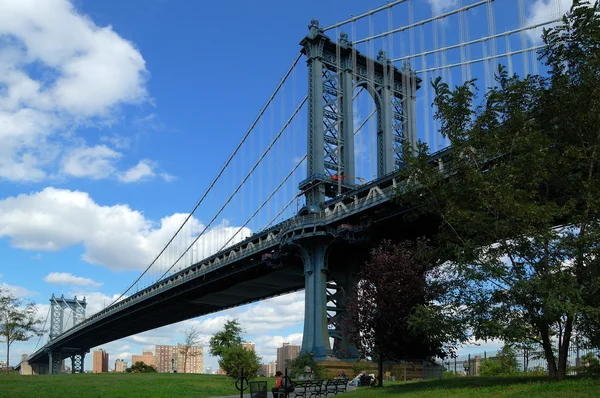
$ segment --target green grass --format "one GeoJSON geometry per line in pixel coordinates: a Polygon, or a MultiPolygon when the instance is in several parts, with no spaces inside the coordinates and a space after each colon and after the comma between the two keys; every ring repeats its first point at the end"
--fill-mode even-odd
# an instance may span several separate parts
{"type": "MultiPolygon", "coordinates": [[[[0,376],[0,397],[15,398],[27,397],[52,398],[63,398],[71,396],[90,398],[132,398],[143,397],[150,398],[175,397],[179,398],[192,397],[196,398],[226,396],[239,394],[235,387],[233,379],[229,377],[216,375],[162,374],[107,373],[103,374],[40,375],[34,376],[4,375],[0,376]]],[[[274,380],[269,380],[269,388],[274,385],[274,380]]]]}
{"type": "MultiPolygon", "coordinates": [[[[232,379],[225,376],[177,374],[146,374],[113,373],[107,374],[57,375],[26,376],[12,375],[0,375],[0,397],[15,398],[28,397],[51,398],[62,398],[72,396],[91,398],[99,397],[122,398],[145,397],[149,398],[170,397],[185,398],[189,397],[202,398],[235,395],[239,394],[232,379]]],[[[405,398],[420,397],[527,397],[600,397],[600,379],[570,379],[559,382],[550,382],[544,377],[457,377],[441,380],[435,380],[400,383],[391,383],[382,389],[378,388],[364,387],[347,394],[347,398],[363,398],[393,396],[405,398]]],[[[274,384],[274,379],[260,378],[268,381],[269,390],[274,384]]]]}
{"type": "Polygon", "coordinates": [[[558,382],[550,382],[547,377],[459,377],[449,379],[399,383],[394,383],[382,388],[363,387],[352,393],[348,398],[365,398],[387,396],[398,396],[403,398],[424,397],[518,397],[600,397],[600,379],[569,379],[558,382]]]}

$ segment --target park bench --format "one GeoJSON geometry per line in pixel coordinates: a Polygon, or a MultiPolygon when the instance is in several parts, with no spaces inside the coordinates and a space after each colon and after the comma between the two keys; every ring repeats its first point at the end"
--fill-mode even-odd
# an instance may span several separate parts
{"type": "Polygon", "coordinates": [[[250,394],[251,398],[267,398],[267,382],[265,381],[253,381],[249,383],[250,390],[250,394]]]}
{"type": "Polygon", "coordinates": [[[319,397],[322,393],[323,380],[303,380],[299,381],[292,381],[292,386],[294,389],[293,393],[295,398],[300,397],[306,398],[310,398],[319,397]]]}
{"type": "Polygon", "coordinates": [[[346,392],[348,380],[346,379],[329,379],[324,383],[322,390],[322,394],[326,396],[331,394],[336,395],[341,392],[346,392]]]}
{"type": "MultiPolygon", "coordinates": [[[[336,395],[341,392],[346,392],[347,386],[347,379],[311,380],[291,380],[289,378],[281,384],[288,385],[288,388],[284,390],[280,390],[277,394],[280,398],[312,398],[330,395],[336,395]]],[[[261,398],[252,396],[251,398],[261,398]]]]}

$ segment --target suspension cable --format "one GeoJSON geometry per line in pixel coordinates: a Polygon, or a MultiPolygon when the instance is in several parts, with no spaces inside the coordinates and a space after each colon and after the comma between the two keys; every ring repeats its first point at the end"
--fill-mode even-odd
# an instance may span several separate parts
{"type": "MultiPolygon", "coordinates": [[[[50,306],[47,312],[47,314],[43,325],[42,330],[45,330],[45,326],[46,326],[49,315],[52,307],[50,306]]],[[[35,347],[32,353],[35,353],[43,335],[40,335],[37,342],[35,347]]]]}
{"type": "Polygon", "coordinates": [[[295,117],[306,102],[308,98],[306,95],[304,99],[280,131],[274,138],[268,148],[264,152],[236,189],[225,202],[209,223],[205,226],[203,230],[192,242],[188,247],[178,258],[162,275],[158,280],[161,280],[181,259],[197,241],[207,230],[230,202],[239,190],[262,161],[295,117]]]}
{"type": "Polygon", "coordinates": [[[147,268],[143,272],[117,299],[112,302],[109,306],[114,304],[124,296],[151,268],[170,245],[192,216],[214,186],[230,163],[246,140],[271,103],[302,56],[302,54],[298,54],[298,55],[286,73],[277,86],[265,105],[263,107],[247,131],[217,175],[213,180],[193,209],[172,237],[147,268]]]}
{"type": "Polygon", "coordinates": [[[323,29],[323,31],[326,31],[337,28],[344,25],[348,24],[369,16],[373,15],[382,11],[388,9],[405,2],[409,0],[396,0],[380,7],[371,10],[340,22],[334,24],[323,29]]]}
{"type": "Polygon", "coordinates": [[[414,28],[418,26],[433,22],[434,21],[443,19],[458,13],[464,11],[486,4],[496,0],[483,0],[476,3],[471,4],[467,6],[453,10],[443,14],[426,19],[389,31],[383,32],[379,34],[370,36],[366,38],[361,39],[353,43],[354,45],[373,40],[390,35],[414,28]]]}

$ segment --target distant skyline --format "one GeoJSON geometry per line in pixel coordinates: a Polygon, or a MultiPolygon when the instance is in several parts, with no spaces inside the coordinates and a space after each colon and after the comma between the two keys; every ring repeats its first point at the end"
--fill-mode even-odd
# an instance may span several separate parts
{"type": "MultiPolygon", "coordinates": [[[[37,302],[42,320],[48,315],[50,295],[86,297],[88,316],[102,309],[120,295],[162,247],[218,171],[298,53],[299,44],[312,17],[327,25],[385,4],[379,0],[342,0],[291,2],[260,0],[253,2],[206,2],[150,0],[0,0],[0,285],[20,297],[37,302]]],[[[207,340],[230,319],[237,318],[244,330],[243,338],[254,343],[263,363],[274,361],[283,342],[301,345],[304,313],[304,292],[297,292],[144,332],[102,345],[113,363],[118,358],[131,363],[131,356],[160,345],[175,345],[183,341],[186,327],[201,327],[205,350],[204,365],[218,370],[217,359],[208,355],[207,340]]],[[[566,10],[571,0],[510,0],[515,7],[519,2],[525,5],[523,24],[530,24],[566,10]]],[[[416,18],[427,18],[476,1],[466,0],[414,0],[416,18]]],[[[11,366],[44,343],[39,338],[11,346],[11,366]]],[[[515,20],[515,8],[500,8],[495,19],[498,30],[521,23],[515,20]]],[[[198,213],[199,222],[206,223],[220,203],[209,203],[198,213]]],[[[500,341],[462,349],[466,353],[500,348],[500,341]]],[[[305,131],[299,129],[292,148],[301,152],[305,147],[305,131]]],[[[378,32],[387,19],[408,17],[392,13],[379,16],[378,32]]],[[[474,32],[488,29],[477,17],[469,21],[474,32]]],[[[522,37],[530,43],[539,43],[539,30],[522,37]]],[[[305,95],[304,77],[298,75],[297,95],[305,95]]],[[[97,347],[92,347],[85,361],[85,370],[92,370],[92,353],[97,347]]],[[[221,226],[242,225],[239,220],[220,219],[221,226]]],[[[448,38],[458,36],[458,27],[448,26],[448,38]]],[[[399,55],[402,50],[392,47],[387,56],[399,55]]],[[[6,347],[0,344],[0,358],[4,358],[6,347]]],[[[357,28],[368,32],[364,24],[357,28]]]]}

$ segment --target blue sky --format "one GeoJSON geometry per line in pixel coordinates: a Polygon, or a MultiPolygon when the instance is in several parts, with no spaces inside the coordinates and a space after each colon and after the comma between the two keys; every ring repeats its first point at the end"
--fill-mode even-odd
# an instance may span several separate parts
{"type": "MultiPolygon", "coordinates": [[[[90,314],[108,304],[133,281],[164,245],[224,163],[298,53],[310,19],[316,17],[326,26],[381,5],[381,1],[345,0],[290,2],[263,0],[252,2],[206,2],[150,0],[46,0],[0,0],[0,255],[0,284],[22,297],[40,303],[40,314],[45,317],[51,293],[88,297],[90,314]]],[[[219,329],[227,317],[237,316],[247,330],[246,339],[256,342],[259,354],[270,362],[283,341],[301,343],[303,312],[302,292],[144,333],[105,345],[113,361],[118,357],[130,361],[131,355],[158,344],[173,344],[181,340],[181,330],[192,323],[201,326],[207,337],[219,329]],[[278,330],[267,322],[278,318],[278,330]]],[[[251,137],[242,154],[195,215],[197,222],[189,234],[206,224],[237,183],[306,93],[306,70],[302,59],[276,102],[251,137]]],[[[214,223],[236,229],[305,153],[305,124],[302,111],[258,175],[253,175],[231,207],[214,223]]],[[[444,22],[381,40],[360,50],[374,56],[381,47],[387,49],[390,59],[456,43],[467,31],[471,40],[488,33],[487,8],[477,7],[466,12],[469,29],[456,14],[444,22]]],[[[470,0],[413,0],[400,7],[330,33],[332,37],[344,30],[357,39],[478,2],[470,0]]],[[[567,0],[508,0],[494,3],[494,32],[501,32],[556,17],[567,0]],[[524,5],[521,19],[518,5],[524,5]]],[[[297,183],[306,175],[301,166],[284,192],[273,199],[246,232],[262,228],[296,192],[297,183]]],[[[427,105],[433,96],[427,86],[418,97],[419,135],[439,144],[427,105]]],[[[369,179],[373,169],[367,155],[374,152],[373,136],[367,127],[358,137],[357,169],[369,179]]],[[[539,31],[494,42],[498,54],[537,44],[539,31]]],[[[17,362],[21,353],[30,353],[38,341],[14,344],[10,362],[17,362]]],[[[416,70],[441,65],[445,60],[432,55],[412,63],[416,70]]],[[[361,93],[355,113],[358,122],[368,114],[370,103],[361,93]]],[[[514,71],[523,72],[531,54],[512,58],[514,71]]],[[[444,75],[457,85],[467,69],[456,68],[444,75]]],[[[492,48],[473,47],[467,60],[489,55],[492,48]]],[[[474,66],[467,71],[484,80],[492,72],[474,66]]],[[[448,52],[445,65],[461,61],[459,52],[448,52]]],[[[216,359],[205,356],[205,365],[216,367],[216,359]]],[[[281,217],[292,215],[296,207],[291,206],[281,217]]],[[[141,282],[150,284],[155,273],[141,282]]]]}

